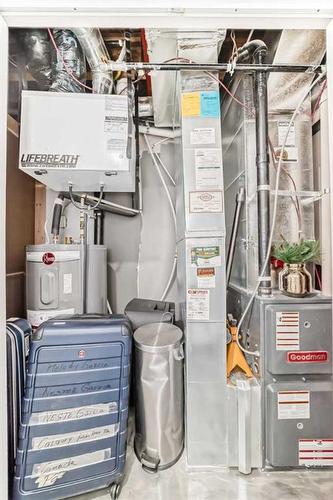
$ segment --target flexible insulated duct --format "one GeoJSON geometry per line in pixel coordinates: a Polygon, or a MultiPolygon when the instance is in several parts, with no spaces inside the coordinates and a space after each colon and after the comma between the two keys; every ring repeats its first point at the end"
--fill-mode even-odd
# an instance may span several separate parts
{"type": "Polygon", "coordinates": [[[84,55],[81,46],[72,31],[60,29],[53,29],[53,35],[57,50],[53,49],[47,30],[41,29],[20,30],[19,39],[24,62],[26,61],[25,68],[30,73],[37,83],[40,90],[46,91],[48,90],[56,92],[82,92],[81,86],[75,79],[80,79],[85,74],[86,68],[84,55]]]}
{"type": "Polygon", "coordinates": [[[72,30],[77,37],[82,47],[92,72],[93,86],[93,92],[96,93],[107,94],[112,93],[113,87],[113,81],[112,72],[104,69],[103,65],[109,62],[110,59],[102,36],[100,30],[89,28],[73,28],[72,30]]]}
{"type": "Polygon", "coordinates": [[[43,29],[26,29],[20,30],[19,37],[19,41],[23,57],[26,62],[25,68],[32,76],[36,81],[40,90],[48,90],[52,82],[51,51],[51,47],[49,37],[47,31],[43,29]]]}
{"type": "Polygon", "coordinates": [[[85,58],[81,46],[73,32],[69,30],[57,29],[53,29],[53,35],[57,48],[52,55],[52,71],[53,81],[49,90],[55,92],[83,92],[84,90],[78,81],[85,75],[86,67],[85,58]]]}

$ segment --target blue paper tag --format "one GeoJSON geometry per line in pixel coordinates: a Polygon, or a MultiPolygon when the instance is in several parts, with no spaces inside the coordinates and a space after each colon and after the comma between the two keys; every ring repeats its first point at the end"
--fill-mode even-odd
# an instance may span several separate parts
{"type": "Polygon", "coordinates": [[[220,110],[219,91],[202,91],[200,94],[200,113],[201,117],[207,117],[218,118],[220,115],[220,110]]]}

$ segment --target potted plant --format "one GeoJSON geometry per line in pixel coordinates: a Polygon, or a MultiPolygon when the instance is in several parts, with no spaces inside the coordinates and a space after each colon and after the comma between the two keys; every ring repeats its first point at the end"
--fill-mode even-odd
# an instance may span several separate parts
{"type": "Polygon", "coordinates": [[[292,243],[285,241],[279,245],[273,247],[272,253],[273,257],[284,263],[283,269],[279,275],[279,290],[286,295],[293,297],[303,297],[312,292],[312,279],[310,274],[306,268],[306,263],[311,262],[318,262],[320,254],[320,246],[318,241],[314,240],[301,240],[297,243],[292,243]]]}

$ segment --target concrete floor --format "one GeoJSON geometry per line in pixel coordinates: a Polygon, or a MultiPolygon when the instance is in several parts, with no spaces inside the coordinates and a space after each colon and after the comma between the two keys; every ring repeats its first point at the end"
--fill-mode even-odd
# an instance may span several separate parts
{"type": "MultiPolygon", "coordinates": [[[[123,487],[119,500],[328,500],[333,499],[333,472],[324,471],[280,472],[269,473],[257,471],[248,476],[241,475],[236,470],[207,472],[186,472],[184,455],[176,465],[155,475],[149,474],[143,471],[131,448],[129,448],[127,463],[123,487]]],[[[110,500],[109,492],[105,490],[75,498],[77,500],[110,500]]]]}
{"type": "MultiPolygon", "coordinates": [[[[217,470],[210,472],[188,472],[186,468],[185,453],[173,467],[155,474],[150,474],[142,470],[141,465],[135,456],[133,448],[134,434],[134,419],[132,414],[129,420],[129,433],[126,465],[122,489],[119,500],[329,500],[333,499],[333,471],[323,470],[319,471],[309,470],[305,471],[267,472],[255,470],[248,476],[241,474],[235,469],[217,470]]],[[[76,496],[72,500],[110,500],[109,490],[101,490],[85,495],[76,496]]]]}

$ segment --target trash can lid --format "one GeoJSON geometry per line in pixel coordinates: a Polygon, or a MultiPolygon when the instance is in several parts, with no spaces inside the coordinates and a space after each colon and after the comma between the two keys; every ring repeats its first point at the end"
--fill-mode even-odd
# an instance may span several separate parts
{"type": "Polygon", "coordinates": [[[167,323],[152,323],[139,327],[134,333],[134,339],[136,347],[142,350],[155,351],[166,351],[171,350],[180,345],[183,335],[181,329],[174,325],[167,323]]]}

